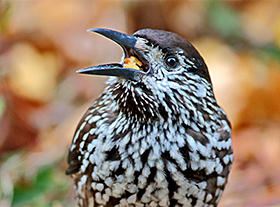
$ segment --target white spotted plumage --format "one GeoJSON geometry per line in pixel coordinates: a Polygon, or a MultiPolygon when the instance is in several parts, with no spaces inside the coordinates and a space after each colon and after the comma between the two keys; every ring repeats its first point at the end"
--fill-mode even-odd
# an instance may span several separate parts
{"type": "Polygon", "coordinates": [[[233,159],[231,144],[231,131],[229,122],[225,113],[217,104],[213,94],[211,80],[188,70],[199,70],[200,65],[191,58],[186,58],[184,51],[180,49],[175,53],[180,61],[178,68],[171,72],[165,68],[163,57],[165,56],[163,48],[157,45],[149,44],[141,44],[142,49],[146,51],[146,61],[150,62],[153,70],[153,75],[143,77],[140,82],[119,78],[111,78],[107,81],[109,85],[84,116],[78,127],[69,151],[69,167],[67,173],[73,175],[76,185],[77,196],[80,206],[131,206],[216,206],[222,194],[233,159]]]}

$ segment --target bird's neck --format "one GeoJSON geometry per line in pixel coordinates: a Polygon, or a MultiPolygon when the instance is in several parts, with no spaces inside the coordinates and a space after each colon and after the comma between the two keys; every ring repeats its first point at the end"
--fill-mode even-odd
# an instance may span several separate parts
{"type": "MultiPolygon", "coordinates": [[[[114,140],[111,144],[119,147],[119,154],[124,153],[120,150],[125,150],[131,157],[136,149],[141,156],[151,149],[155,152],[167,153],[166,156],[172,156],[166,152],[173,152],[172,143],[176,143],[180,148],[188,145],[187,143],[191,144],[193,150],[203,149],[205,156],[211,156],[211,149],[203,146],[209,142],[211,147],[216,141],[212,136],[213,132],[218,130],[220,123],[219,118],[221,112],[215,101],[211,97],[211,102],[202,97],[198,100],[191,97],[195,94],[184,92],[174,92],[160,98],[156,99],[157,96],[148,96],[144,91],[130,85],[119,84],[118,82],[108,86],[102,95],[99,103],[110,113],[111,118],[105,120],[98,125],[105,125],[109,124],[105,134],[108,134],[108,142],[114,140]],[[195,141],[192,137],[196,137],[195,141]]],[[[182,166],[186,167],[185,161],[182,166]]]]}
{"type": "Polygon", "coordinates": [[[179,125],[183,123],[189,126],[196,127],[192,124],[202,125],[216,118],[219,111],[216,101],[213,94],[211,84],[208,88],[204,86],[196,86],[198,90],[193,90],[192,85],[186,86],[178,84],[177,85],[173,84],[173,87],[167,88],[162,85],[163,89],[159,88],[158,95],[146,88],[140,87],[127,81],[111,81],[110,85],[106,89],[103,94],[109,104],[111,109],[117,114],[135,122],[150,124],[157,122],[163,123],[167,121],[174,124],[179,125]],[[213,113],[209,116],[207,111],[210,107],[213,113]]]}

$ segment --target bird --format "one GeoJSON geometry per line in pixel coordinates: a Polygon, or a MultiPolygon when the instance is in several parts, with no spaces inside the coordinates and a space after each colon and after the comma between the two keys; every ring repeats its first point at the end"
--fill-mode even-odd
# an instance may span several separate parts
{"type": "Polygon", "coordinates": [[[96,206],[105,207],[151,207],[162,206],[166,207],[217,206],[227,183],[233,160],[233,153],[231,137],[231,124],[224,110],[218,105],[214,95],[212,83],[206,63],[195,47],[188,41],[179,35],[168,31],[152,29],[141,29],[130,35],[117,31],[105,28],[94,28],[87,31],[101,35],[117,43],[123,50],[123,55],[120,62],[87,67],[76,71],[82,74],[108,76],[107,86],[102,93],[83,115],[76,129],[72,143],[69,148],[67,175],[71,175],[73,179],[77,202],[80,207],[96,206]]]}

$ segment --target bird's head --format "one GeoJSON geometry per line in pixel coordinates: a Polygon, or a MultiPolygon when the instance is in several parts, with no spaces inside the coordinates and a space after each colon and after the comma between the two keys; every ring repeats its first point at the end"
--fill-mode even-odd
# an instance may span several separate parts
{"type": "Polygon", "coordinates": [[[137,113],[136,107],[141,108],[142,113],[137,115],[141,116],[149,114],[142,109],[153,111],[148,115],[152,118],[154,113],[163,113],[172,114],[181,113],[180,109],[192,104],[187,102],[194,98],[199,99],[208,96],[209,91],[212,95],[212,88],[211,81],[206,64],[203,59],[193,45],[180,36],[174,33],[160,30],[148,29],[143,29],[136,32],[132,35],[129,35],[112,30],[106,29],[96,28],[87,30],[89,31],[96,32],[112,40],[121,46],[124,52],[123,57],[120,63],[105,64],[86,68],[76,71],[85,74],[112,76],[116,77],[109,83],[114,86],[111,87],[117,101],[120,105],[123,104],[125,109],[137,113]],[[158,109],[159,109],[165,112],[159,112],[158,109]]]}

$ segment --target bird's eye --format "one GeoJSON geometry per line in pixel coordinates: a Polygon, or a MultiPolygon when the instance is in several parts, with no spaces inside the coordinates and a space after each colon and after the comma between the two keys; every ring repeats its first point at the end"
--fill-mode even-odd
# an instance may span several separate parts
{"type": "Polygon", "coordinates": [[[170,67],[171,68],[175,68],[179,63],[179,61],[176,57],[172,56],[167,56],[169,57],[166,57],[165,61],[166,65],[170,67]]]}

